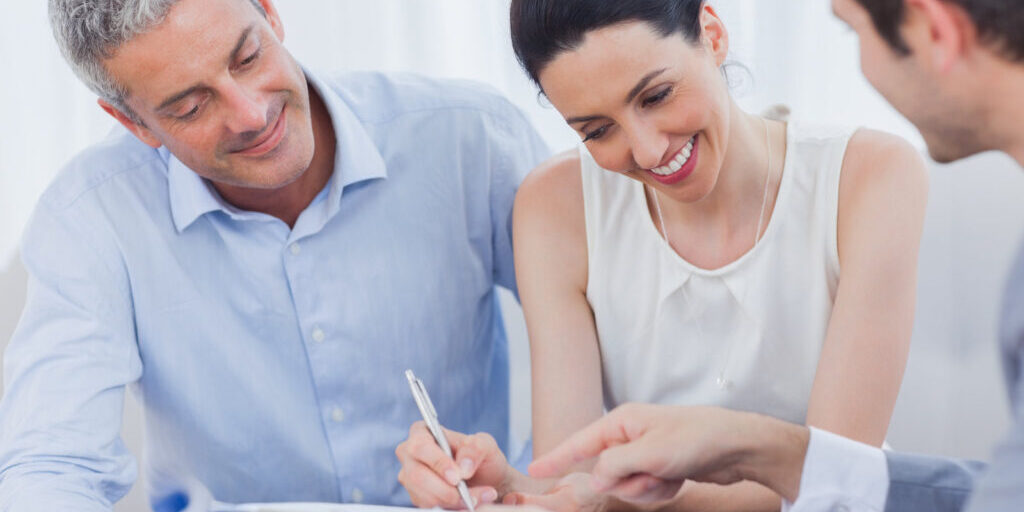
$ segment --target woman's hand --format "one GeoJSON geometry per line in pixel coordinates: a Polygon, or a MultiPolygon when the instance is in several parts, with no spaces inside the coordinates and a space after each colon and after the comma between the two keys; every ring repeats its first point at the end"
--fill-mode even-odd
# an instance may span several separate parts
{"type": "Polygon", "coordinates": [[[491,503],[508,490],[516,472],[508,463],[493,437],[484,433],[467,435],[445,429],[445,434],[453,453],[453,458],[449,458],[438,445],[424,423],[420,420],[411,426],[408,439],[398,446],[395,453],[402,465],[398,479],[408,492],[414,505],[421,508],[464,509],[464,505],[455,486],[460,479],[466,481],[472,498],[477,504],[491,503]]]}
{"type": "Polygon", "coordinates": [[[569,473],[557,482],[553,487],[543,494],[531,494],[520,492],[512,492],[505,495],[502,503],[509,505],[523,505],[539,507],[554,512],[600,512],[605,510],[610,499],[607,495],[596,493],[593,488],[590,473],[569,473]]]}

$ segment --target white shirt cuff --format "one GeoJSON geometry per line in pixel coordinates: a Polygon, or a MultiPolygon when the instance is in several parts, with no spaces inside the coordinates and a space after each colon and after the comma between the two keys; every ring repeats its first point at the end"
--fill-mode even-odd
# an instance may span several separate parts
{"type": "Polygon", "coordinates": [[[829,432],[812,427],[797,500],[791,504],[783,498],[782,512],[839,511],[883,511],[889,487],[889,477],[885,454],[881,449],[845,438],[829,432]]]}

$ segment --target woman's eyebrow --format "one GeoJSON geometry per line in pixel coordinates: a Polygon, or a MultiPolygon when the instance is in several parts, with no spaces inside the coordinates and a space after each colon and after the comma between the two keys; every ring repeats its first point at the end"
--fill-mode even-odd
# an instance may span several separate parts
{"type": "Polygon", "coordinates": [[[667,68],[662,68],[651,72],[642,77],[635,86],[631,89],[626,98],[624,103],[629,104],[649,83],[652,80],[667,70],[667,68]]]}
{"type": "MultiPolygon", "coordinates": [[[[669,68],[661,68],[644,75],[630,91],[627,95],[624,103],[628,104],[655,78],[665,72],[669,68]]],[[[583,122],[587,122],[606,117],[598,115],[589,115],[587,116],[579,116],[566,118],[567,124],[574,124],[583,122]]]]}

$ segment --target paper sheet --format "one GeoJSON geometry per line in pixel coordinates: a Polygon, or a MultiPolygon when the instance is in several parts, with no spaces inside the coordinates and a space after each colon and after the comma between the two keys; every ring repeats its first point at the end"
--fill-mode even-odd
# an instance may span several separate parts
{"type": "Polygon", "coordinates": [[[422,509],[402,507],[350,504],[312,503],[256,503],[236,505],[231,509],[238,512],[402,512],[418,511],[422,509]]]}

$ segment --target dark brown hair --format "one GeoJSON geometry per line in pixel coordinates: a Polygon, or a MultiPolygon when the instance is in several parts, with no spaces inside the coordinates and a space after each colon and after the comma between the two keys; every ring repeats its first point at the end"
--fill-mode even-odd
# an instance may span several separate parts
{"type": "MultiPolygon", "coordinates": [[[[970,17],[975,25],[980,39],[1010,60],[1024,62],[1024,4],[1019,0],[942,0],[947,3],[963,9],[970,17]]],[[[901,54],[909,54],[910,50],[900,33],[900,27],[906,14],[905,0],[856,0],[869,14],[878,33],[894,50],[901,54]]]]}
{"type": "Polygon", "coordinates": [[[705,0],[511,0],[510,16],[512,44],[518,60],[531,79],[539,85],[538,74],[560,53],[576,49],[582,42],[587,32],[612,25],[634,21],[647,22],[663,36],[679,33],[690,42],[697,42],[701,34],[699,15],[705,0]]]}

